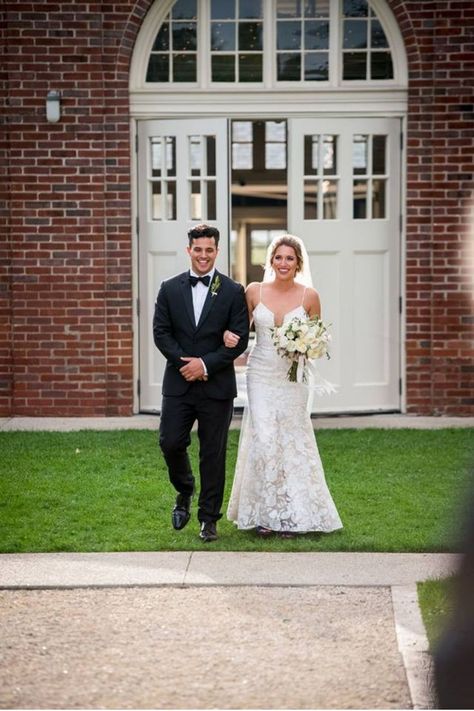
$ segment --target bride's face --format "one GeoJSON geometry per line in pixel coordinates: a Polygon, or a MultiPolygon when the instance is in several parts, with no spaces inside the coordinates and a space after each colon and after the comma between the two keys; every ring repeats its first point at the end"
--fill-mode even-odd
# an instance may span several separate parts
{"type": "Polygon", "coordinates": [[[294,279],[296,274],[297,266],[297,259],[295,251],[293,248],[286,245],[281,245],[276,251],[273,257],[271,264],[275,273],[276,279],[287,281],[294,279]]]}

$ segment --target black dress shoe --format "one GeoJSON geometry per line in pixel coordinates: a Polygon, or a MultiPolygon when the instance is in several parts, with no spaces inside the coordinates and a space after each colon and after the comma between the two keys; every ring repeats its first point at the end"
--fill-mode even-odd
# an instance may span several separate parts
{"type": "Polygon", "coordinates": [[[201,522],[201,528],[199,536],[204,543],[211,542],[217,540],[218,536],[217,537],[216,522],[201,522]]]}
{"type": "Polygon", "coordinates": [[[176,503],[172,511],[172,524],[175,530],[180,530],[184,528],[190,519],[190,509],[192,498],[192,496],[186,496],[179,493],[176,498],[176,503]]]}

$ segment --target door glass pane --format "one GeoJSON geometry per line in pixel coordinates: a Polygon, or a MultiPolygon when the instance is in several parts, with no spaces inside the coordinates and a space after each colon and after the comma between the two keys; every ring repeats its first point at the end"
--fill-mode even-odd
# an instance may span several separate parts
{"type": "Polygon", "coordinates": [[[323,219],[337,219],[337,193],[338,181],[334,180],[323,180],[322,183],[323,213],[323,219]]]}
{"type": "Polygon", "coordinates": [[[204,140],[205,140],[206,150],[207,172],[208,176],[216,176],[216,141],[215,136],[206,136],[204,140]]]}
{"type": "Polygon", "coordinates": [[[353,174],[355,175],[368,174],[368,136],[360,135],[355,135],[353,139],[353,174]]]}
{"type": "Polygon", "coordinates": [[[232,121],[232,140],[242,142],[252,142],[253,138],[252,126],[252,122],[248,121],[232,121]]]}
{"type": "Polygon", "coordinates": [[[378,179],[374,179],[372,182],[372,219],[381,219],[386,217],[386,180],[378,179]]]}
{"type": "Polygon", "coordinates": [[[176,198],[176,181],[166,181],[166,192],[167,196],[166,205],[166,219],[171,220],[176,220],[176,213],[177,209],[176,198]]]}
{"type": "Polygon", "coordinates": [[[304,220],[315,220],[318,216],[318,180],[304,180],[304,220]]]}
{"type": "Polygon", "coordinates": [[[282,142],[286,142],[286,123],[283,121],[265,121],[265,140],[268,141],[282,142]]]}
{"type": "Polygon", "coordinates": [[[232,123],[232,169],[251,170],[253,167],[253,129],[252,122],[246,121],[236,121],[232,123]]]}
{"type": "Polygon", "coordinates": [[[368,180],[353,180],[353,219],[367,219],[367,200],[368,180]]]}
{"type": "Polygon", "coordinates": [[[266,121],[265,124],[265,169],[271,169],[282,170],[286,169],[286,122],[266,121]]]}
{"type": "Polygon", "coordinates": [[[207,181],[207,211],[206,220],[216,220],[216,185],[215,181],[207,181]]]}
{"type": "Polygon", "coordinates": [[[286,145],[283,143],[275,143],[265,142],[265,169],[286,169],[286,145]]]}
{"type": "MultiPolygon", "coordinates": [[[[278,118],[248,121],[240,120],[231,122],[232,151],[233,157],[231,176],[232,186],[232,221],[231,230],[235,234],[231,270],[232,277],[245,284],[255,281],[260,281],[262,277],[262,270],[267,244],[273,230],[287,231],[288,183],[286,163],[287,121],[278,118]]],[[[301,184],[300,193],[304,192],[301,184]]]]}
{"type": "Polygon", "coordinates": [[[165,137],[166,166],[166,174],[169,176],[176,176],[176,141],[175,137],[165,137]]]}
{"type": "Polygon", "coordinates": [[[202,220],[202,210],[201,187],[201,181],[190,181],[191,197],[191,220],[202,220]]]}
{"type": "Polygon", "coordinates": [[[201,141],[199,136],[189,136],[190,162],[190,170],[192,176],[197,176],[201,174],[202,162],[202,146],[201,141]]]}
{"type": "Polygon", "coordinates": [[[304,175],[316,175],[318,172],[318,160],[319,140],[319,136],[304,135],[304,175]]]}
{"type": "Polygon", "coordinates": [[[152,183],[152,199],[151,210],[152,214],[151,216],[152,220],[160,220],[164,219],[162,199],[162,186],[161,181],[152,183]]]}
{"type": "Polygon", "coordinates": [[[335,175],[337,172],[337,136],[331,135],[323,135],[323,171],[325,175],[335,175]]]}
{"type": "Polygon", "coordinates": [[[382,135],[374,135],[372,138],[373,143],[372,148],[372,173],[375,175],[385,175],[386,171],[386,136],[382,135]]]}
{"type": "Polygon", "coordinates": [[[152,169],[151,173],[152,177],[160,177],[162,172],[162,145],[161,138],[151,138],[151,159],[152,169]]]}

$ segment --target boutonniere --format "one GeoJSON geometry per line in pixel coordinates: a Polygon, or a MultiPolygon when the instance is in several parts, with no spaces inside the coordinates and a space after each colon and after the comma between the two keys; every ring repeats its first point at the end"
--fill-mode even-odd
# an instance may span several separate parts
{"type": "Polygon", "coordinates": [[[213,297],[217,296],[217,294],[220,288],[221,284],[220,276],[217,274],[211,285],[210,289],[211,293],[211,297],[213,297]]]}

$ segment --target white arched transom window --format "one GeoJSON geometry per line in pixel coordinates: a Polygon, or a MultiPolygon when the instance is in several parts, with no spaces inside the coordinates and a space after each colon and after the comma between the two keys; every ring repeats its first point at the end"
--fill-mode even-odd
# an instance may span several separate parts
{"type": "Polygon", "coordinates": [[[150,35],[147,56],[143,66],[142,87],[168,86],[205,88],[242,87],[282,88],[286,87],[313,88],[317,86],[371,85],[384,86],[400,83],[399,68],[394,60],[393,39],[383,17],[383,8],[379,0],[255,0],[177,0],[159,20],[154,32],[150,35]]]}

